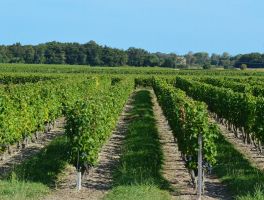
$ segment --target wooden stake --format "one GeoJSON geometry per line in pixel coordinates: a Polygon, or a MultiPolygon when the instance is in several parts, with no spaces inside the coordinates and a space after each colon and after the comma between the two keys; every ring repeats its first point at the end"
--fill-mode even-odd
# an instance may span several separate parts
{"type": "Polygon", "coordinates": [[[198,195],[197,199],[200,200],[201,200],[202,192],[202,187],[203,189],[202,184],[203,184],[202,177],[203,172],[201,171],[203,171],[202,166],[202,134],[199,134],[198,139],[199,150],[198,151],[198,189],[197,193],[198,195]]]}

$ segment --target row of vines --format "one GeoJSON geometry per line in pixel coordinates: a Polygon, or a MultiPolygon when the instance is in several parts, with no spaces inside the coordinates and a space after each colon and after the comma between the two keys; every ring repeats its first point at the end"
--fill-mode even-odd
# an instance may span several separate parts
{"type": "Polygon", "coordinates": [[[6,149],[11,145],[22,140],[24,144],[32,137],[39,132],[43,132],[46,126],[53,123],[57,118],[63,116],[68,109],[73,106],[75,102],[88,94],[95,93],[100,82],[103,87],[110,87],[111,81],[109,78],[101,79],[91,77],[89,78],[86,77],[75,80],[68,78],[61,80],[55,80],[41,81],[36,83],[14,84],[3,85],[0,89],[0,152],[6,149]]]}
{"type": "Polygon", "coordinates": [[[97,89],[97,93],[91,96],[87,95],[83,100],[78,100],[68,111],[66,115],[67,122],[66,127],[66,134],[69,140],[70,152],[70,161],[76,166],[77,170],[83,172],[91,166],[96,164],[99,152],[102,146],[110,136],[116,125],[119,116],[123,109],[123,108],[134,88],[134,80],[129,78],[125,79],[112,79],[112,86],[106,90],[97,89]]]}
{"type": "Polygon", "coordinates": [[[236,92],[231,89],[223,87],[219,87],[190,79],[190,78],[177,77],[176,79],[175,86],[185,91],[190,96],[197,100],[204,101],[208,106],[209,110],[215,114],[218,121],[226,125],[230,130],[234,131],[236,137],[238,137],[238,133],[242,133],[243,140],[249,144],[253,144],[262,152],[262,145],[264,142],[264,117],[263,113],[264,105],[264,98],[260,96],[261,97],[254,97],[251,93],[245,92],[236,92]]]}
{"type": "Polygon", "coordinates": [[[224,77],[201,77],[197,78],[194,78],[197,80],[201,82],[202,82],[213,85],[214,86],[220,87],[229,88],[235,92],[248,93],[252,95],[257,97],[260,96],[264,97],[264,85],[260,83],[262,82],[260,81],[254,81],[246,79],[236,79],[237,81],[224,77]]]}
{"type": "Polygon", "coordinates": [[[197,164],[198,158],[198,151],[199,147],[198,140],[199,135],[202,135],[203,141],[203,164],[207,169],[211,169],[211,166],[216,163],[216,154],[217,156],[215,141],[217,139],[218,131],[217,127],[213,124],[209,122],[207,108],[206,104],[201,102],[195,101],[187,96],[184,91],[176,88],[172,85],[163,80],[154,78],[153,81],[153,88],[157,96],[159,102],[174,134],[174,136],[177,140],[178,146],[186,165],[190,172],[194,186],[196,183],[197,170],[198,166],[197,164]]]}

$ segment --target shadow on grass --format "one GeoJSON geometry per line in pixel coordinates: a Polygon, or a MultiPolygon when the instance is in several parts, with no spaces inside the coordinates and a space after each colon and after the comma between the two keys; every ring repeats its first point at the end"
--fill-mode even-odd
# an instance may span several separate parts
{"type": "Polygon", "coordinates": [[[120,163],[114,175],[114,185],[117,186],[148,185],[154,185],[161,189],[170,189],[169,183],[162,177],[161,172],[162,165],[163,159],[163,155],[160,142],[159,141],[158,133],[153,113],[150,92],[146,90],[142,90],[137,92],[134,98],[134,106],[130,114],[130,122],[122,149],[122,154],[120,159],[120,163]]]}
{"type": "Polygon", "coordinates": [[[65,168],[67,164],[67,152],[68,152],[66,136],[62,136],[55,139],[46,147],[34,156],[14,168],[9,177],[14,178],[18,181],[30,182],[34,182],[41,183],[50,187],[53,187],[57,179],[59,173],[61,173],[65,168]]]}
{"type": "MultiPolygon", "coordinates": [[[[227,184],[230,190],[233,194],[234,198],[240,199],[244,199],[246,197],[245,199],[257,199],[253,196],[255,196],[257,192],[259,196],[259,191],[264,191],[264,172],[252,166],[250,162],[240,153],[235,149],[233,145],[226,141],[222,135],[220,134],[217,144],[218,155],[217,157],[218,163],[216,167],[215,165],[214,171],[217,175],[223,182],[227,184]]],[[[260,199],[264,199],[263,195],[260,199]]]]}

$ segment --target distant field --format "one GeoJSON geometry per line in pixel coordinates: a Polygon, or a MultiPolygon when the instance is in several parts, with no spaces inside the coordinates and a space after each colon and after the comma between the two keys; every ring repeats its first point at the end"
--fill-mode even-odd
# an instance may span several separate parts
{"type": "Polygon", "coordinates": [[[264,69],[249,69],[241,71],[242,70],[225,70],[221,68],[207,70],[197,69],[177,69],[154,67],[95,67],[80,65],[58,65],[36,64],[6,64],[0,63],[0,72],[29,73],[42,73],[47,74],[45,73],[51,74],[49,73],[56,74],[62,73],[69,74],[77,74],[81,73],[90,74],[136,74],[155,75],[153,74],[160,75],[172,75],[176,74],[181,75],[220,75],[231,76],[235,75],[240,76],[263,76],[264,69]]]}
{"type": "Polygon", "coordinates": [[[247,70],[261,71],[262,73],[264,70],[264,68],[248,68],[247,70]]]}

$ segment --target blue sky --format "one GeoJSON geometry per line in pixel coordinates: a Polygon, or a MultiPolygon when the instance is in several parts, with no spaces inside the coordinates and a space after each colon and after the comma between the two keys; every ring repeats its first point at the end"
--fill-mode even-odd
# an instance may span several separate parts
{"type": "Polygon", "coordinates": [[[0,0],[0,44],[12,44],[19,41],[23,44],[34,44],[43,43],[48,41],[77,42],[83,43],[93,40],[100,44],[118,48],[126,49],[132,46],[142,48],[152,52],[173,52],[179,54],[183,54],[189,52],[206,51],[210,53],[221,53],[225,51],[233,54],[252,52],[264,52],[264,0],[0,0]]]}

